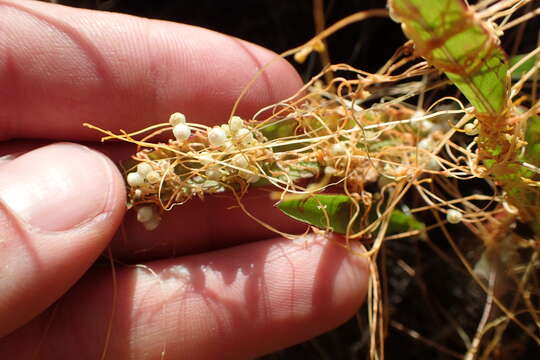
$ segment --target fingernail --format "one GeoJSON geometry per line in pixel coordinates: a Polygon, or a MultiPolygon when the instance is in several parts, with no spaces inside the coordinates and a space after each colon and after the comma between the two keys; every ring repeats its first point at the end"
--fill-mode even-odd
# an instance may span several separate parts
{"type": "Polygon", "coordinates": [[[0,171],[0,198],[20,219],[36,228],[49,231],[59,231],[71,229],[92,219],[101,213],[107,210],[111,185],[112,167],[108,160],[102,155],[81,145],[62,143],[43,147],[25,154],[5,164],[0,171]]]}

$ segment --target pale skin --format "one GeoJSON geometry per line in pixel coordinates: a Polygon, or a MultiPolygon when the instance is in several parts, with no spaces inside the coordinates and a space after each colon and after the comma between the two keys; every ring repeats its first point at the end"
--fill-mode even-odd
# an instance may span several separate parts
{"type": "MultiPolygon", "coordinates": [[[[125,184],[115,162],[129,156],[134,146],[98,144],[99,135],[81,126],[84,121],[103,128],[135,130],[156,122],[165,122],[171,112],[182,111],[190,120],[210,125],[225,122],[240,91],[261,66],[276,55],[258,46],[200,28],[109,13],[96,12],[31,1],[0,1],[0,155],[15,154],[0,161],[0,359],[100,359],[159,359],[164,349],[166,359],[251,358],[295,344],[339,325],[353,315],[364,299],[368,278],[366,261],[328,238],[307,236],[294,242],[280,238],[248,218],[239,209],[227,209],[234,201],[225,197],[210,198],[203,202],[196,200],[164,217],[163,224],[154,232],[145,232],[128,212],[121,232],[125,211],[125,184]],[[110,266],[91,266],[110,246],[114,259],[146,268],[116,264],[116,292],[110,266]]],[[[243,99],[237,113],[247,117],[259,108],[294,94],[302,83],[289,63],[281,60],[269,68],[243,99]]],[[[249,195],[244,202],[257,215],[283,230],[301,232],[303,228],[280,216],[265,193],[249,195]]]]}

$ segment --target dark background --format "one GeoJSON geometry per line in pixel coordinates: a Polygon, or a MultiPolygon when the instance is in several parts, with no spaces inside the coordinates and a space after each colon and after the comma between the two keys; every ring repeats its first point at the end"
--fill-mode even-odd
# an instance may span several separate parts
{"type": "MultiPolygon", "coordinates": [[[[140,1],[128,0],[57,0],[58,3],[80,7],[126,13],[134,15],[185,23],[200,26],[241,38],[268,48],[279,53],[307,42],[316,33],[313,18],[313,6],[311,0],[220,0],[158,1],[144,0],[140,1]]],[[[404,40],[399,25],[388,19],[374,18],[358,24],[354,24],[331,37],[329,43],[329,50],[333,64],[343,62],[370,71],[376,71],[404,40]]],[[[362,10],[386,7],[386,0],[326,0],[325,5],[326,24],[331,24],[349,15],[362,10]]],[[[312,62],[298,69],[304,77],[312,75],[318,70],[314,63],[318,56],[313,56],[312,62]]]]}

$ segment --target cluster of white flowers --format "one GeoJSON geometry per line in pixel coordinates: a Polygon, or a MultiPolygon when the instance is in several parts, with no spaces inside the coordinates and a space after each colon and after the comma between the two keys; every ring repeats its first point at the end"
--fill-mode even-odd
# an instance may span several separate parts
{"type": "MultiPolygon", "coordinates": [[[[428,136],[419,141],[417,145],[419,149],[425,150],[431,153],[437,149],[438,143],[433,137],[432,135],[428,135],[428,136]]],[[[425,160],[421,160],[424,162],[424,168],[428,170],[436,171],[440,170],[440,165],[435,156],[433,155],[421,154],[425,156],[420,156],[425,160]],[[429,158],[425,159],[427,155],[429,158]]]]}
{"type": "Polygon", "coordinates": [[[173,128],[173,134],[175,138],[179,143],[183,142],[189,138],[191,134],[191,129],[186,123],[186,118],[184,114],[177,112],[171,115],[169,119],[169,123],[173,128]]]}
{"type": "MultiPolygon", "coordinates": [[[[150,184],[154,184],[160,181],[161,177],[160,173],[153,168],[149,163],[142,162],[137,165],[136,171],[130,172],[127,176],[127,184],[134,188],[134,198],[138,200],[142,197],[143,192],[140,188],[146,183],[150,184]]],[[[150,205],[147,205],[137,208],[137,220],[142,223],[147,230],[154,230],[159,224],[161,219],[157,211],[150,205]]]]}
{"type": "MultiPolygon", "coordinates": [[[[127,183],[131,189],[130,193],[137,215],[137,219],[148,230],[154,230],[159,224],[161,219],[160,212],[155,204],[148,204],[148,200],[156,191],[156,185],[162,183],[164,187],[175,186],[182,184],[175,196],[191,196],[195,194],[212,193],[220,192],[225,190],[221,182],[226,182],[229,176],[238,176],[250,183],[255,183],[260,179],[259,171],[253,159],[260,155],[261,149],[255,149],[258,142],[252,129],[238,116],[233,116],[228,123],[208,129],[206,134],[208,141],[209,147],[198,151],[185,141],[192,136],[192,129],[186,122],[186,115],[177,112],[168,117],[174,138],[178,144],[188,146],[190,153],[185,155],[195,158],[202,166],[201,171],[195,176],[179,177],[171,167],[175,165],[168,159],[141,161],[134,170],[127,174],[127,183]],[[173,185],[168,182],[173,181],[173,185]]],[[[197,139],[197,146],[201,142],[197,139]]],[[[197,134],[199,140],[201,134],[197,134]]]]}
{"type": "MultiPolygon", "coordinates": [[[[229,152],[241,151],[247,147],[256,144],[256,140],[251,130],[245,127],[244,121],[238,116],[232,116],[228,124],[214,127],[208,131],[208,141],[211,146],[218,148],[222,148],[229,152]]],[[[260,178],[256,173],[256,167],[251,166],[249,158],[244,152],[236,154],[230,158],[230,164],[236,168],[238,175],[245,179],[249,183],[257,182],[260,178]]],[[[217,164],[209,166],[206,170],[205,174],[208,179],[218,181],[222,175],[222,167],[217,164]]]]}
{"type": "Polygon", "coordinates": [[[160,181],[161,177],[160,173],[154,169],[149,163],[142,162],[137,165],[136,171],[130,172],[127,176],[127,183],[132,187],[139,187],[143,186],[146,182],[150,184],[154,184],[160,181]]]}
{"type": "Polygon", "coordinates": [[[410,172],[411,168],[406,166],[386,163],[383,168],[381,176],[379,176],[377,181],[378,185],[381,189],[385,186],[395,182],[395,181],[399,181],[406,177],[410,172]]]}
{"type": "Polygon", "coordinates": [[[210,144],[215,147],[223,147],[227,149],[236,148],[243,148],[252,145],[255,141],[252,131],[244,126],[244,121],[238,116],[233,116],[229,121],[229,123],[214,127],[208,131],[208,140],[210,144]]]}
{"type": "Polygon", "coordinates": [[[146,230],[151,231],[157,228],[161,220],[161,218],[159,214],[152,205],[146,205],[138,208],[137,211],[137,220],[142,223],[146,230]]]}

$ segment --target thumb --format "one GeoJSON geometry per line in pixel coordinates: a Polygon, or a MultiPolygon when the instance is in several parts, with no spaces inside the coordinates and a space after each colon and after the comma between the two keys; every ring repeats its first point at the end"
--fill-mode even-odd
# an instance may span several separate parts
{"type": "Polygon", "coordinates": [[[30,320],[54,302],[77,281],[108,244],[120,223],[125,207],[125,193],[123,180],[113,163],[103,155],[81,145],[62,143],[40,148],[0,165],[0,290],[0,336],[5,335],[30,320]]]}

